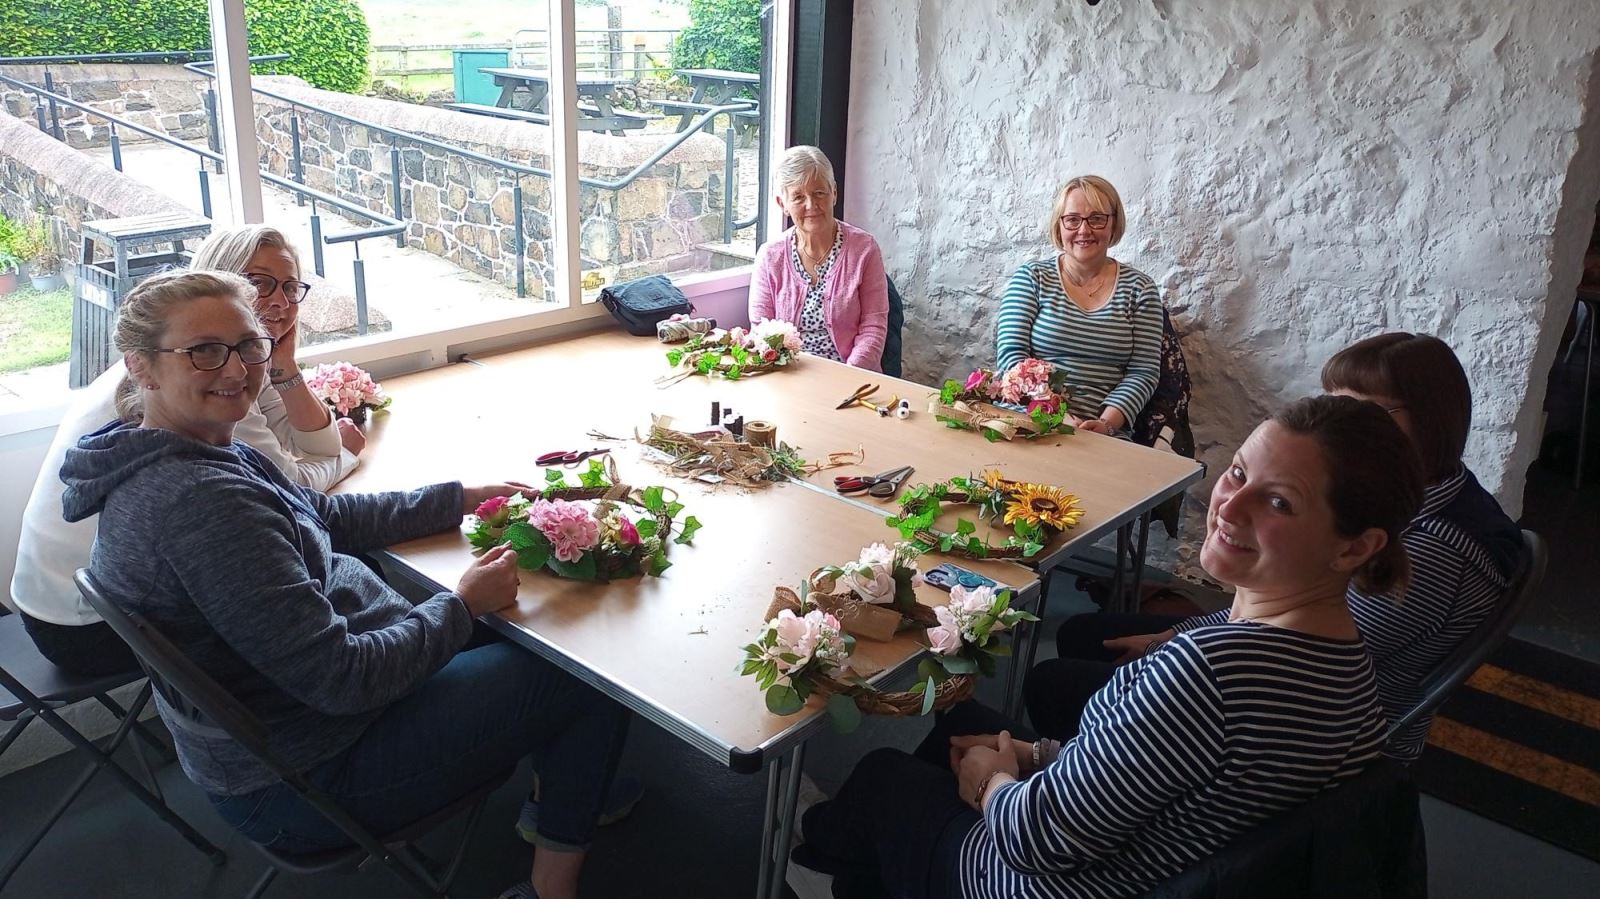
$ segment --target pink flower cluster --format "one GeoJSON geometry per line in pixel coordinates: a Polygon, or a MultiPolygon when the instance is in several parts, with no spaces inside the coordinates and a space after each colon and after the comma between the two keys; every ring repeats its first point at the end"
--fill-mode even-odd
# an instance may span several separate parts
{"type": "Polygon", "coordinates": [[[999,387],[1000,396],[1005,402],[1023,404],[1032,401],[1046,401],[1056,399],[1049,382],[1054,369],[1052,364],[1038,359],[1030,358],[1021,362],[1008,371],[1000,378],[999,387]]]}
{"type": "Polygon", "coordinates": [[[362,406],[378,409],[385,407],[390,401],[379,384],[363,369],[346,362],[320,364],[305,376],[306,384],[313,394],[328,404],[339,416],[347,416],[362,406]]]}
{"type": "Polygon", "coordinates": [[[815,608],[802,617],[785,608],[767,625],[775,635],[775,640],[768,653],[780,672],[787,674],[803,668],[815,659],[823,664],[824,669],[841,665],[849,655],[838,618],[815,608]],[[793,662],[784,657],[793,657],[793,662]]]}
{"type": "MultiPolygon", "coordinates": [[[[936,607],[934,611],[939,625],[928,629],[927,633],[932,650],[938,654],[951,655],[959,654],[965,641],[976,642],[975,624],[994,607],[996,600],[994,589],[987,586],[977,587],[970,590],[960,585],[951,587],[949,602],[944,606],[936,607]]],[[[997,619],[990,628],[991,634],[1005,629],[1005,624],[997,619]]]]}
{"type": "Polygon", "coordinates": [[[899,543],[891,547],[876,543],[862,549],[858,561],[839,566],[844,584],[863,601],[875,604],[889,604],[894,601],[897,585],[894,577],[897,571],[910,570],[913,585],[923,582],[916,563],[917,551],[909,543],[899,543]]]}
{"type": "Polygon", "coordinates": [[[563,562],[577,562],[585,551],[595,548],[600,542],[600,526],[589,510],[580,505],[560,500],[537,499],[529,508],[528,521],[551,542],[554,557],[563,562]]]}
{"type": "MultiPolygon", "coordinates": [[[[764,359],[768,350],[791,354],[797,354],[802,351],[803,345],[797,329],[793,323],[777,319],[765,319],[754,324],[747,335],[752,348],[762,353],[764,359]]],[[[777,360],[775,356],[767,361],[777,360]]]]}

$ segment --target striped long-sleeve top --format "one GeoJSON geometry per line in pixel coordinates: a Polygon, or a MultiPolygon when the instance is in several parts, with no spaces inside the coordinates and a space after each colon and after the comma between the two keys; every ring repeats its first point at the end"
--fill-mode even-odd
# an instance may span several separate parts
{"type": "Polygon", "coordinates": [[[1306,801],[1330,783],[1355,775],[1379,755],[1385,728],[1367,649],[1361,641],[1336,641],[1244,620],[1183,633],[1146,657],[1122,667],[1085,708],[1080,732],[1044,770],[1024,780],[993,787],[982,819],[967,836],[961,851],[962,894],[970,899],[1026,897],[1117,897],[1137,894],[1192,865],[1271,815],[1306,801]]]}
{"type": "Polygon", "coordinates": [[[1065,368],[1073,396],[1068,410],[1077,417],[1097,418],[1105,405],[1117,408],[1131,426],[1156,389],[1160,374],[1160,348],[1163,324],[1161,301],[1153,280],[1141,272],[1122,263],[1109,300],[1099,309],[1087,313],[1067,296],[1054,259],[1024,264],[1010,280],[1003,296],[997,321],[997,370],[1002,373],[1028,358],[1039,358],[1065,368]]]}
{"type": "MultiPolygon", "coordinates": [[[[1401,536],[1412,565],[1412,576],[1402,597],[1365,593],[1351,586],[1346,599],[1374,660],[1380,699],[1390,722],[1398,721],[1424,697],[1423,682],[1504,597],[1521,549],[1520,531],[1466,468],[1426,489],[1421,510],[1401,536]]],[[[1421,753],[1433,717],[1427,715],[1392,737],[1384,753],[1404,762],[1414,761],[1421,753]]],[[[1228,620],[1228,608],[1175,625],[1179,633],[1228,620]]]]}

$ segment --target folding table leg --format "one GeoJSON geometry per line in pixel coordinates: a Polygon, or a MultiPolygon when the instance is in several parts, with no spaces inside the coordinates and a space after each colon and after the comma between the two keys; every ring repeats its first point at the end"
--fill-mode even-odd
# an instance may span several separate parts
{"type": "Polygon", "coordinates": [[[1041,619],[1036,622],[1027,622],[1020,625],[1014,636],[1011,662],[1009,666],[1005,685],[1002,710],[1011,720],[1019,720],[1022,712],[1022,690],[1027,672],[1031,670],[1034,663],[1047,609],[1051,581],[1055,568],[1040,572],[1039,599],[1035,613],[1041,619]]]}
{"type": "Polygon", "coordinates": [[[1137,540],[1133,548],[1132,583],[1131,599],[1128,611],[1135,613],[1140,612],[1142,585],[1150,528],[1153,510],[1146,510],[1139,519],[1137,540]]]}
{"type": "Polygon", "coordinates": [[[805,746],[803,742],[798,744],[784,757],[773,758],[768,767],[768,785],[756,899],[778,899],[782,896],[788,868],[789,847],[793,837],[805,746]]]}
{"type": "Polygon", "coordinates": [[[780,756],[772,758],[768,765],[768,779],[762,823],[762,841],[758,872],[757,899],[763,899],[767,894],[770,881],[773,875],[774,861],[773,856],[774,824],[781,785],[781,776],[784,758],[780,756]]]}
{"type": "MultiPolygon", "coordinates": [[[[46,823],[0,871],[0,890],[7,883],[12,875],[98,771],[105,767],[123,787],[194,846],[207,855],[215,866],[226,862],[226,855],[202,836],[173,811],[157,799],[109,756],[126,739],[135,720],[131,717],[124,719],[104,752],[63,720],[47,705],[1,667],[0,686],[8,690],[77,749],[93,758],[93,766],[85,772],[49,817],[46,823]]],[[[150,688],[147,683],[139,698],[147,699],[150,688]]]]}
{"type": "Polygon", "coordinates": [[[1123,525],[1116,530],[1116,557],[1110,603],[1113,611],[1128,611],[1125,593],[1126,581],[1125,574],[1129,566],[1131,525],[1123,525]]]}

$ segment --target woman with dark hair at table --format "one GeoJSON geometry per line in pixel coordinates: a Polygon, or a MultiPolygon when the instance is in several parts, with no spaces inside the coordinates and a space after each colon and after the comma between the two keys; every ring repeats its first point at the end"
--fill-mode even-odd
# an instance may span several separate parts
{"type": "Polygon", "coordinates": [[[1385,725],[1369,658],[1344,598],[1351,579],[1380,591],[1404,582],[1409,563],[1397,536],[1421,503],[1422,474],[1403,434],[1378,407],[1348,398],[1323,396],[1294,402],[1257,428],[1237,452],[1212,492],[1200,562],[1214,578],[1237,587],[1233,620],[1187,632],[1118,671],[1085,709],[1081,732],[1066,744],[1022,739],[1023,729],[973,702],[946,713],[914,757],[887,748],[868,754],[832,800],[807,812],[797,861],[833,874],[852,894],[904,897],[1091,897],[1137,894],[1182,870],[1256,824],[1359,772],[1379,755],[1385,725]]]}
{"type": "Polygon", "coordinates": [[[1057,252],[1051,259],[1026,263],[1013,275],[1002,297],[997,322],[997,369],[1003,373],[1028,358],[1042,359],[1066,370],[1072,393],[1069,409],[1073,424],[1085,430],[1125,436],[1156,389],[1161,375],[1162,303],[1152,278],[1108,255],[1124,235],[1127,224],[1125,208],[1115,187],[1106,179],[1093,175],[1070,178],[1058,192],[1045,231],[1057,252]]]}
{"type": "MultiPolygon", "coordinates": [[[[470,565],[456,588],[412,605],[351,554],[458,528],[463,515],[490,497],[531,489],[513,482],[469,489],[451,481],[404,493],[326,495],[294,483],[262,453],[234,439],[236,425],[256,406],[276,345],[251,308],[258,288],[235,274],[193,271],[153,276],[128,294],[114,333],[137,397],[136,413],[85,437],[65,456],[63,514],[70,520],[101,516],[90,567],[109,601],[142,616],[264,722],[276,753],[377,834],[390,833],[447,806],[526,755],[534,754],[543,776],[532,877],[513,886],[505,896],[570,899],[621,752],[629,718],[624,710],[542,659],[508,642],[469,647],[474,618],[514,604],[519,592],[515,553],[498,546],[470,565]]],[[[228,736],[183,726],[162,703],[186,775],[207,792],[223,819],[250,839],[292,856],[350,846],[350,838],[228,736]]]]}
{"type": "Polygon", "coordinates": [[[786,151],[776,173],[778,204],[795,224],[760,248],[752,276],[749,301],[749,320],[780,319],[796,325],[806,352],[865,369],[880,372],[889,314],[888,282],[879,245],[868,232],[837,219],[833,212],[838,192],[831,163],[817,147],[797,146],[786,151]]]}
{"type": "MultiPolygon", "coordinates": [[[[1470,386],[1462,366],[1447,344],[1433,336],[1393,332],[1358,341],[1327,360],[1320,377],[1327,392],[1368,400],[1382,407],[1405,433],[1421,457],[1428,484],[1420,511],[1401,536],[1413,563],[1413,573],[1405,592],[1371,590],[1353,583],[1347,600],[1375,662],[1380,696],[1390,721],[1402,719],[1423,697],[1422,683],[1503,598],[1522,552],[1520,531],[1461,461],[1473,416],[1470,386]]],[[[1024,689],[1031,720],[1042,733],[1062,739],[1075,732],[1086,697],[1110,678],[1115,664],[1131,660],[1181,632],[1227,620],[1229,609],[1203,616],[1185,617],[1099,613],[1071,618],[1057,631],[1059,658],[1040,663],[1029,676],[1024,689]]],[[[1386,753],[1407,763],[1418,757],[1432,720],[1430,715],[1393,737],[1386,753]]]]}

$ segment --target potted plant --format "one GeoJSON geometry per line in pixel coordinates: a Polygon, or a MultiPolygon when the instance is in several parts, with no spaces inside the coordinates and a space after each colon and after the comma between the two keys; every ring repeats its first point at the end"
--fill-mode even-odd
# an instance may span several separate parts
{"type": "Polygon", "coordinates": [[[18,257],[6,246],[0,246],[0,296],[8,295],[17,289],[18,277],[22,260],[18,257]]]}
{"type": "Polygon", "coordinates": [[[53,246],[45,219],[37,217],[32,224],[20,230],[13,242],[13,253],[26,264],[32,287],[37,291],[47,291],[59,289],[65,283],[59,272],[60,259],[53,246]]]}

